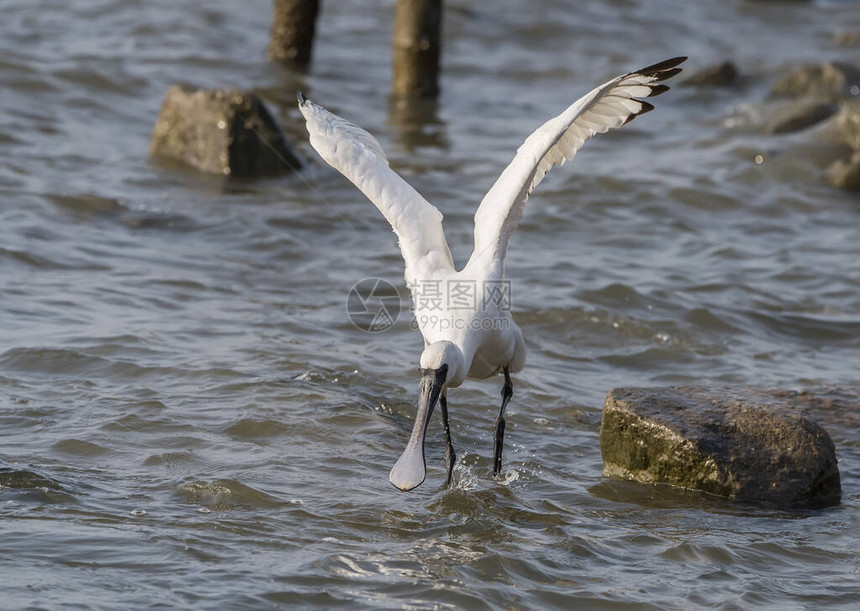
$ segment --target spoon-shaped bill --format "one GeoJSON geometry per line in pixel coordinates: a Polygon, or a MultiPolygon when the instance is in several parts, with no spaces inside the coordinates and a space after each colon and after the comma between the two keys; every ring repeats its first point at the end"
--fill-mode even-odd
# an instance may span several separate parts
{"type": "Polygon", "coordinates": [[[394,486],[402,491],[408,491],[414,489],[424,481],[426,474],[426,466],[424,452],[424,445],[427,427],[444,384],[448,366],[443,365],[440,369],[432,370],[422,370],[422,377],[420,382],[418,408],[415,422],[411,436],[404,451],[390,472],[389,479],[394,486]]]}

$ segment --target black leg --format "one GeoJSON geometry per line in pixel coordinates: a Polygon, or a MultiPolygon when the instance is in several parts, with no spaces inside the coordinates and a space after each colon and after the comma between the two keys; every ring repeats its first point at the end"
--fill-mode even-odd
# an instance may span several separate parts
{"type": "Polygon", "coordinates": [[[450,486],[454,466],[456,459],[456,455],[452,443],[449,424],[447,406],[447,398],[446,393],[444,390],[440,396],[440,407],[446,439],[446,451],[445,455],[447,472],[446,487],[450,486]]]}
{"type": "Polygon", "coordinates": [[[504,418],[505,410],[513,394],[512,384],[508,368],[506,366],[503,371],[505,380],[501,393],[502,397],[502,402],[499,414],[495,422],[494,455],[494,461],[493,474],[497,475],[501,472],[503,440],[506,422],[504,418]]]}

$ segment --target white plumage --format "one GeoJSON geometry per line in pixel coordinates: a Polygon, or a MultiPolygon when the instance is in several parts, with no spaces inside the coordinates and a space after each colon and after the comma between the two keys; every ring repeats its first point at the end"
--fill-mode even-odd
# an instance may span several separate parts
{"type": "Polygon", "coordinates": [[[442,214],[392,170],[380,143],[366,131],[298,95],[300,109],[306,121],[311,143],[323,159],[356,185],[384,215],[396,233],[405,263],[405,278],[412,289],[416,319],[426,345],[419,362],[422,374],[418,412],[408,445],[390,473],[390,482],[403,491],[422,484],[425,476],[424,434],[437,400],[440,404],[447,439],[446,456],[449,483],[455,458],[447,418],[447,389],[459,386],[466,378],[481,379],[502,372],[505,377],[502,406],[496,424],[494,451],[494,473],[499,473],[505,420],[503,413],[513,391],[509,374],[521,370],[526,357],[522,334],[508,312],[504,296],[496,292],[493,299],[486,299],[486,286],[504,287],[504,263],[509,237],[520,221],[528,197],[550,169],[571,159],[592,136],[621,126],[654,107],[639,98],[658,95],[669,88],[658,83],[677,74],[685,57],[678,57],[614,78],[588,93],[530,135],[481,202],[475,215],[474,249],[467,265],[456,271],[442,227],[442,214]],[[415,292],[423,286],[453,286],[472,286],[483,294],[475,296],[473,308],[452,307],[447,299],[431,302],[415,292]]]}

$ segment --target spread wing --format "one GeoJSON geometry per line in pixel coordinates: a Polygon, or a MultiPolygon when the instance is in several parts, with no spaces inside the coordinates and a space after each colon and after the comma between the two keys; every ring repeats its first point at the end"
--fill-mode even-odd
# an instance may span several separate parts
{"type": "Polygon", "coordinates": [[[531,134],[519,148],[516,155],[481,202],[475,216],[475,246],[471,261],[491,256],[493,261],[504,261],[509,237],[520,221],[527,198],[550,169],[571,159],[587,140],[596,135],[626,124],[637,116],[653,109],[652,105],[638,98],[660,95],[669,87],[658,83],[680,73],[679,66],[687,57],[676,57],[615,78],[596,88],[574,103],[558,116],[548,121],[531,134]]]}
{"type": "Polygon", "coordinates": [[[324,160],[350,180],[384,215],[398,237],[400,249],[406,264],[407,278],[420,273],[422,260],[433,266],[447,266],[453,270],[453,264],[442,226],[442,214],[396,173],[389,166],[388,160],[378,141],[368,132],[306,99],[299,92],[298,97],[299,109],[305,118],[311,144],[324,160]]]}

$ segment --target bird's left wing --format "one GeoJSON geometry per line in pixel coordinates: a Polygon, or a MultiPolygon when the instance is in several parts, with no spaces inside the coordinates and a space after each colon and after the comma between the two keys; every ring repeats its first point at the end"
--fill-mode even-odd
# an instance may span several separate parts
{"type": "Polygon", "coordinates": [[[406,263],[407,279],[411,281],[420,273],[422,260],[429,256],[431,266],[447,266],[453,269],[453,264],[442,226],[442,214],[389,167],[388,160],[378,141],[368,132],[306,99],[299,92],[298,97],[299,109],[305,118],[311,144],[324,160],[350,180],[383,214],[397,235],[402,254],[406,263]]]}
{"type": "Polygon", "coordinates": [[[486,257],[496,261],[504,260],[509,237],[521,219],[527,198],[551,168],[571,159],[587,140],[597,134],[622,126],[637,116],[654,109],[650,103],[637,99],[661,94],[669,88],[659,83],[682,71],[678,67],[687,57],[676,57],[615,78],[594,89],[574,103],[558,116],[548,121],[531,134],[519,148],[516,155],[481,202],[475,216],[475,247],[471,261],[486,257]]]}

